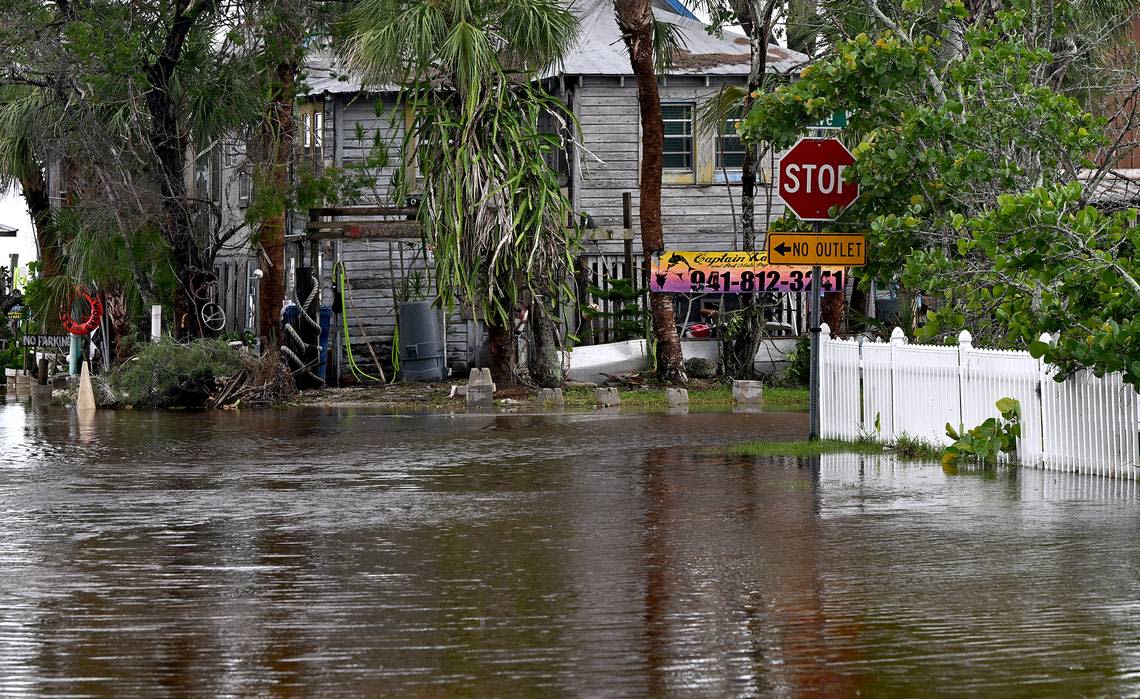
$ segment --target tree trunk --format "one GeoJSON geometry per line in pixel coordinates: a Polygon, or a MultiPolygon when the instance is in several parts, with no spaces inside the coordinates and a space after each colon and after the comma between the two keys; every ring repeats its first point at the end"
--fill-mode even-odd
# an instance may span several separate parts
{"type": "MultiPolygon", "coordinates": [[[[858,314],[863,317],[867,316],[868,310],[868,294],[862,290],[861,285],[862,280],[854,276],[851,300],[851,309],[858,314]]],[[[865,323],[861,322],[849,323],[848,331],[865,330],[865,323]]]]}
{"type": "Polygon", "coordinates": [[[148,88],[145,93],[145,101],[150,119],[148,140],[157,162],[157,172],[162,198],[162,219],[159,227],[171,250],[171,262],[178,287],[174,297],[175,331],[176,336],[199,337],[203,334],[194,294],[205,273],[202,246],[195,233],[192,203],[187,195],[185,176],[187,151],[189,140],[177,102],[176,74],[186,41],[196,22],[204,15],[215,10],[219,0],[202,0],[190,9],[179,5],[166,34],[162,51],[146,70],[148,88]]]}
{"type": "Polygon", "coordinates": [[[845,293],[830,293],[824,295],[821,300],[821,320],[828,325],[830,330],[833,335],[845,334],[845,328],[842,327],[845,307],[845,293]]]}
{"type": "Polygon", "coordinates": [[[171,223],[170,228],[163,231],[174,238],[171,242],[171,262],[177,283],[173,304],[175,324],[172,334],[178,339],[201,338],[204,334],[198,309],[199,303],[195,294],[197,290],[204,288],[206,280],[200,266],[201,252],[193,237],[193,231],[188,220],[181,221],[185,228],[177,222],[171,223]],[[178,229],[187,231],[179,234],[178,229]]]}
{"type": "Polygon", "coordinates": [[[285,254],[286,215],[295,132],[294,115],[297,76],[304,57],[304,41],[303,3],[269,3],[269,13],[263,18],[264,52],[274,67],[268,88],[269,99],[260,128],[261,141],[255,193],[261,206],[270,201],[275,203],[259,223],[257,236],[268,264],[259,264],[264,273],[259,284],[258,330],[263,346],[277,346],[281,339],[278,335],[281,311],[285,297],[285,254]]]}
{"type": "Polygon", "coordinates": [[[516,386],[517,349],[514,336],[511,328],[512,318],[503,319],[493,318],[487,324],[490,365],[492,379],[497,388],[507,388],[516,386]]]}
{"type": "Polygon", "coordinates": [[[25,177],[21,178],[20,186],[32,220],[40,265],[40,273],[43,278],[58,276],[60,272],[61,256],[58,238],[53,225],[49,193],[42,174],[38,169],[34,169],[25,177]]]}
{"type": "Polygon", "coordinates": [[[278,346],[278,327],[285,294],[285,211],[286,193],[289,187],[289,169],[293,144],[295,80],[299,62],[292,57],[277,64],[272,96],[262,123],[262,162],[257,184],[259,198],[270,197],[281,205],[260,221],[258,239],[268,261],[259,285],[258,325],[263,347],[278,346]]]}
{"type": "MultiPolygon", "coordinates": [[[[771,33],[772,18],[777,6],[777,0],[750,0],[744,3],[734,3],[733,8],[741,19],[741,25],[749,39],[751,54],[747,91],[742,104],[742,114],[748,114],[754,101],[753,94],[763,88],[766,71],[768,38],[771,33]]],[[[763,340],[765,325],[762,309],[753,295],[745,296],[741,324],[737,334],[722,343],[722,354],[725,374],[737,379],[755,379],[754,357],[763,340]]],[[[755,220],[755,200],[757,176],[761,164],[758,155],[758,145],[749,143],[746,148],[741,170],[741,221],[743,233],[743,250],[752,252],[757,249],[758,238],[755,220]]]]}
{"type": "MultiPolygon", "coordinates": [[[[654,58],[654,28],[651,2],[647,0],[614,0],[617,20],[630,55],[631,67],[637,79],[642,141],[640,195],[639,210],[642,246],[645,265],[650,266],[653,256],[664,250],[661,209],[662,157],[664,131],[654,58]]],[[[650,292],[650,303],[656,346],[657,377],[667,383],[682,384],[687,381],[679,337],[676,328],[673,299],[669,294],[650,292]]]]}
{"type": "Polygon", "coordinates": [[[561,386],[563,380],[560,347],[557,340],[555,323],[543,304],[543,300],[535,298],[530,307],[530,329],[533,340],[533,350],[529,359],[531,379],[539,386],[545,388],[555,388],[561,386]]]}

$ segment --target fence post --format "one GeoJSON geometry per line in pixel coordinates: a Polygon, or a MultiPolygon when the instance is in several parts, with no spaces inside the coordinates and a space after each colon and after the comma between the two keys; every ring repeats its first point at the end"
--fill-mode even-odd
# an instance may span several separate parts
{"type": "MultiPolygon", "coordinates": [[[[817,367],[819,373],[818,384],[818,389],[816,397],[820,419],[820,438],[828,438],[832,436],[832,431],[830,427],[834,420],[828,409],[828,402],[823,400],[826,393],[826,385],[824,380],[829,362],[828,348],[831,340],[830,327],[825,323],[821,323],[819,338],[819,361],[817,367]]],[[[833,400],[830,405],[834,407],[833,400]]]]}
{"type": "Polygon", "coordinates": [[[890,339],[890,375],[891,385],[890,389],[891,403],[891,433],[888,437],[892,442],[897,439],[899,433],[897,419],[898,412],[897,407],[898,400],[896,388],[896,374],[897,364],[895,358],[896,347],[904,345],[907,342],[905,334],[902,329],[896,326],[892,331],[890,339]]]}
{"type": "MultiPolygon", "coordinates": [[[[1038,381],[1037,392],[1039,399],[1041,430],[1040,458],[1043,465],[1048,466],[1052,459],[1048,443],[1047,430],[1055,430],[1056,415],[1048,416],[1047,413],[1053,411],[1053,400],[1047,400],[1047,394],[1052,395],[1047,388],[1047,366],[1043,358],[1038,358],[1038,381]]],[[[1048,333],[1042,333],[1038,340],[1047,344],[1052,344],[1055,339],[1048,333]]]]}
{"type": "Polygon", "coordinates": [[[161,337],[162,306],[157,304],[151,306],[151,340],[156,343],[160,341],[161,337]]]}
{"type": "Polygon", "coordinates": [[[856,380],[855,384],[858,398],[857,417],[857,423],[862,432],[869,433],[867,410],[866,409],[866,386],[864,368],[863,350],[865,339],[864,335],[858,335],[857,356],[856,380]]]}
{"type": "Polygon", "coordinates": [[[972,334],[967,330],[962,330],[958,337],[959,386],[959,423],[956,427],[960,435],[963,432],[966,419],[965,408],[967,404],[966,395],[966,359],[964,355],[966,351],[973,349],[972,344],[972,334]]]}

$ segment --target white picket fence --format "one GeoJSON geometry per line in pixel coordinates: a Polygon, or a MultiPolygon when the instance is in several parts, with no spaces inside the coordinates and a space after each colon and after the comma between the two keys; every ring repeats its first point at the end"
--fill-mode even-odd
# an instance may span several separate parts
{"type": "Polygon", "coordinates": [[[995,404],[1002,396],[1018,399],[1022,410],[1022,432],[1016,455],[1024,465],[1040,466],[1049,469],[1135,479],[1140,468],[1140,396],[1115,373],[1099,378],[1087,371],[1056,383],[1052,367],[1024,352],[973,348],[970,333],[962,331],[957,347],[908,345],[902,330],[896,328],[889,343],[832,338],[826,324],[821,333],[820,360],[820,403],[821,435],[826,438],[853,439],[866,435],[891,443],[903,435],[941,444],[950,444],[945,427],[948,422],[958,430],[971,428],[998,414],[995,404]]]}

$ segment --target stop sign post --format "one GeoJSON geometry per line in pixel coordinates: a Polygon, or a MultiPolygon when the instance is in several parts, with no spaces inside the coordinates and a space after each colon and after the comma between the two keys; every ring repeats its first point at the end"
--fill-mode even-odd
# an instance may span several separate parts
{"type": "Polygon", "coordinates": [[[845,171],[855,164],[854,156],[838,139],[802,138],[782,158],[779,170],[779,193],[785,204],[799,219],[807,221],[830,221],[857,199],[859,195],[859,183],[845,181],[845,171]],[[828,214],[832,207],[836,208],[836,216],[828,214]]]}
{"type": "MultiPolygon", "coordinates": [[[[858,182],[846,182],[845,171],[855,164],[854,155],[836,138],[801,138],[781,159],[779,171],[779,193],[786,206],[802,220],[815,222],[812,229],[818,234],[822,228],[820,222],[833,220],[859,197],[858,182]]],[[[810,419],[809,440],[814,441],[820,438],[820,324],[820,305],[819,266],[813,266],[810,307],[811,356],[809,397],[809,409],[810,419]]]]}

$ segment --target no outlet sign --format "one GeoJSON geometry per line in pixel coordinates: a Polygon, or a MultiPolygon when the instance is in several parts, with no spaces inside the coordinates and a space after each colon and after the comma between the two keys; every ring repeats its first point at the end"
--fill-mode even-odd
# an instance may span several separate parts
{"type": "Polygon", "coordinates": [[[845,181],[845,171],[856,162],[849,150],[838,139],[801,138],[788,152],[781,161],[779,172],[779,193],[784,202],[802,221],[832,221],[844,209],[852,204],[860,196],[858,183],[845,181]],[[835,216],[828,214],[833,206],[836,210],[835,216]]]}

